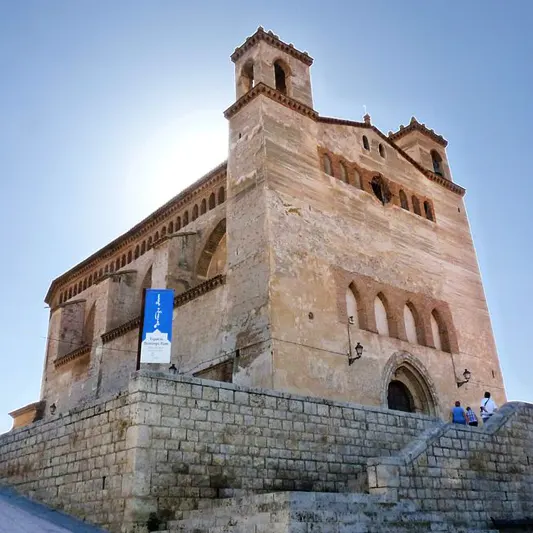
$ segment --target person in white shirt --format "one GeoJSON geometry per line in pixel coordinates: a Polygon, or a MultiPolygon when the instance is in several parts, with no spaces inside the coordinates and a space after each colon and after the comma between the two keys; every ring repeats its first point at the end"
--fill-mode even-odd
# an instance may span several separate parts
{"type": "Polygon", "coordinates": [[[497,409],[497,405],[495,403],[491,398],[490,392],[485,392],[484,397],[481,401],[480,405],[480,409],[481,417],[484,423],[492,416],[497,409]]]}

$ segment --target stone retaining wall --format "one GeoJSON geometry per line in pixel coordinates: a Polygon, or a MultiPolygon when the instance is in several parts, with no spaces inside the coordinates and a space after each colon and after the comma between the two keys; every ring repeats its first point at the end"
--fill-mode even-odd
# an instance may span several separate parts
{"type": "Polygon", "coordinates": [[[519,519],[533,516],[533,405],[519,402],[511,402],[503,406],[484,427],[478,428],[446,424],[428,431],[410,444],[395,457],[370,459],[368,468],[370,492],[376,494],[388,494],[390,499],[409,499],[417,502],[422,510],[444,512],[450,522],[489,526],[491,517],[501,519],[519,519]]]}
{"type": "Polygon", "coordinates": [[[120,531],[132,473],[126,437],[130,421],[126,394],[110,400],[87,405],[82,408],[70,411],[67,415],[36,423],[0,436],[0,484],[9,485],[21,493],[53,507],[116,531],[120,531]]]}
{"type": "Polygon", "coordinates": [[[0,436],[0,482],[53,507],[108,528],[113,533],[145,532],[150,513],[154,513],[163,528],[165,521],[181,517],[185,510],[210,507],[212,499],[261,492],[296,491],[339,492],[361,491],[368,476],[369,491],[390,500],[413,499],[424,512],[441,511],[449,521],[481,525],[491,516],[520,518],[533,515],[533,405],[517,403],[505,405],[484,428],[462,428],[425,416],[295,395],[143,370],[132,375],[127,392],[115,397],[0,436]]]}

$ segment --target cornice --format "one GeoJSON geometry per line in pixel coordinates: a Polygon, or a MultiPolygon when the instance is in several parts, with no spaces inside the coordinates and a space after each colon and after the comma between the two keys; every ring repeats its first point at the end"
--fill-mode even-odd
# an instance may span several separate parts
{"type": "Polygon", "coordinates": [[[418,131],[427,136],[442,146],[446,147],[448,143],[446,139],[431,129],[426,127],[426,125],[418,122],[415,117],[412,117],[410,122],[408,126],[399,125],[401,126],[397,132],[390,132],[388,136],[391,140],[396,140],[413,131],[418,131]]]}
{"type": "Polygon", "coordinates": [[[12,418],[16,418],[20,416],[29,412],[38,412],[43,409],[45,402],[43,401],[38,401],[29,404],[25,406],[8,413],[12,418]]]}
{"type": "Polygon", "coordinates": [[[53,280],[45,297],[45,302],[50,304],[52,295],[56,288],[78,276],[95,268],[97,262],[110,257],[123,248],[142,236],[155,226],[187,204],[198,194],[226,176],[227,161],[225,161],[178,194],[129,230],[57,278],[53,280]]]}
{"type": "Polygon", "coordinates": [[[259,27],[253,35],[247,38],[243,44],[239,47],[237,47],[231,56],[231,60],[235,63],[250,49],[259,42],[263,41],[272,46],[277,48],[287,54],[292,56],[301,61],[308,66],[311,66],[313,62],[313,58],[306,52],[302,52],[296,49],[292,43],[288,44],[280,40],[278,36],[271,31],[266,32],[262,27],[259,27]]]}
{"type": "Polygon", "coordinates": [[[138,316],[130,320],[115,328],[104,333],[101,337],[103,344],[109,343],[111,341],[125,334],[126,333],[139,327],[141,322],[141,318],[142,317],[138,316]]]}
{"type": "Polygon", "coordinates": [[[394,142],[391,136],[387,136],[380,131],[377,127],[369,123],[364,123],[328,117],[318,116],[317,121],[321,123],[349,126],[368,129],[373,131],[393,148],[430,180],[457,194],[462,197],[466,191],[464,188],[447,179],[432,172],[421,165],[410,156],[394,142]]]}
{"type": "Polygon", "coordinates": [[[286,107],[295,111],[314,120],[317,120],[318,114],[315,110],[298,101],[293,99],[273,88],[268,86],[262,82],[260,82],[238,100],[224,112],[224,116],[227,120],[231,118],[246,105],[260,95],[264,95],[271,99],[280,103],[286,107]]]}
{"type": "Polygon", "coordinates": [[[91,349],[90,345],[84,345],[54,360],[54,364],[56,368],[60,367],[69,362],[79,358],[89,353],[91,349]]]}
{"type": "MultiPolygon", "coordinates": [[[[179,307],[220,286],[224,285],[226,281],[226,275],[221,274],[205,281],[179,295],[175,296],[173,304],[174,308],[179,307]]],[[[103,344],[106,344],[130,331],[139,328],[141,323],[141,316],[137,316],[131,320],[109,331],[104,333],[101,337],[103,344]]]]}

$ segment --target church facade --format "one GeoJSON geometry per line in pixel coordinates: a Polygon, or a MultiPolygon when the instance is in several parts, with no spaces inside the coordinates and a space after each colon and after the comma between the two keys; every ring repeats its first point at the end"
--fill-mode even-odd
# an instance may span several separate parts
{"type": "Polygon", "coordinates": [[[489,315],[463,199],[465,190],[453,181],[446,153],[447,140],[413,118],[408,125],[386,135],[373,125],[368,115],[360,122],[322,116],[314,109],[310,73],[312,57],[260,28],[230,56],[235,65],[236,102],[224,112],[230,126],[228,159],[123,235],[53,281],[45,298],[51,309],[40,402],[12,413],[20,426],[51,411],[64,412],[83,403],[123,390],[136,366],[142,295],[146,287],[175,289],[172,360],[179,373],[238,384],[446,417],[455,399],[474,406],[488,389],[499,404],[506,398],[489,315]]]}

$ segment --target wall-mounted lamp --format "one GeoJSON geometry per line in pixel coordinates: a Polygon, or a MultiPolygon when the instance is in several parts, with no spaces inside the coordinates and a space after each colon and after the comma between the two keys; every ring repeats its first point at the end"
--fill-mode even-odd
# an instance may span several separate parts
{"type": "Polygon", "coordinates": [[[54,415],[56,411],[56,407],[55,403],[52,403],[49,408],[51,416],[52,415],[54,415]]]}
{"type": "Polygon", "coordinates": [[[471,377],[471,372],[467,369],[465,369],[465,371],[463,373],[464,380],[462,381],[457,381],[457,386],[458,388],[465,384],[469,382],[471,377]]]}
{"type": "Polygon", "coordinates": [[[175,364],[172,363],[169,368],[168,371],[174,375],[176,375],[178,373],[178,369],[176,368],[175,364]]]}
{"type": "Polygon", "coordinates": [[[350,354],[348,356],[348,362],[349,366],[351,366],[355,360],[359,359],[363,356],[362,355],[364,349],[362,345],[358,342],[355,347],[354,350],[356,354],[357,355],[353,356],[350,354]]]}

